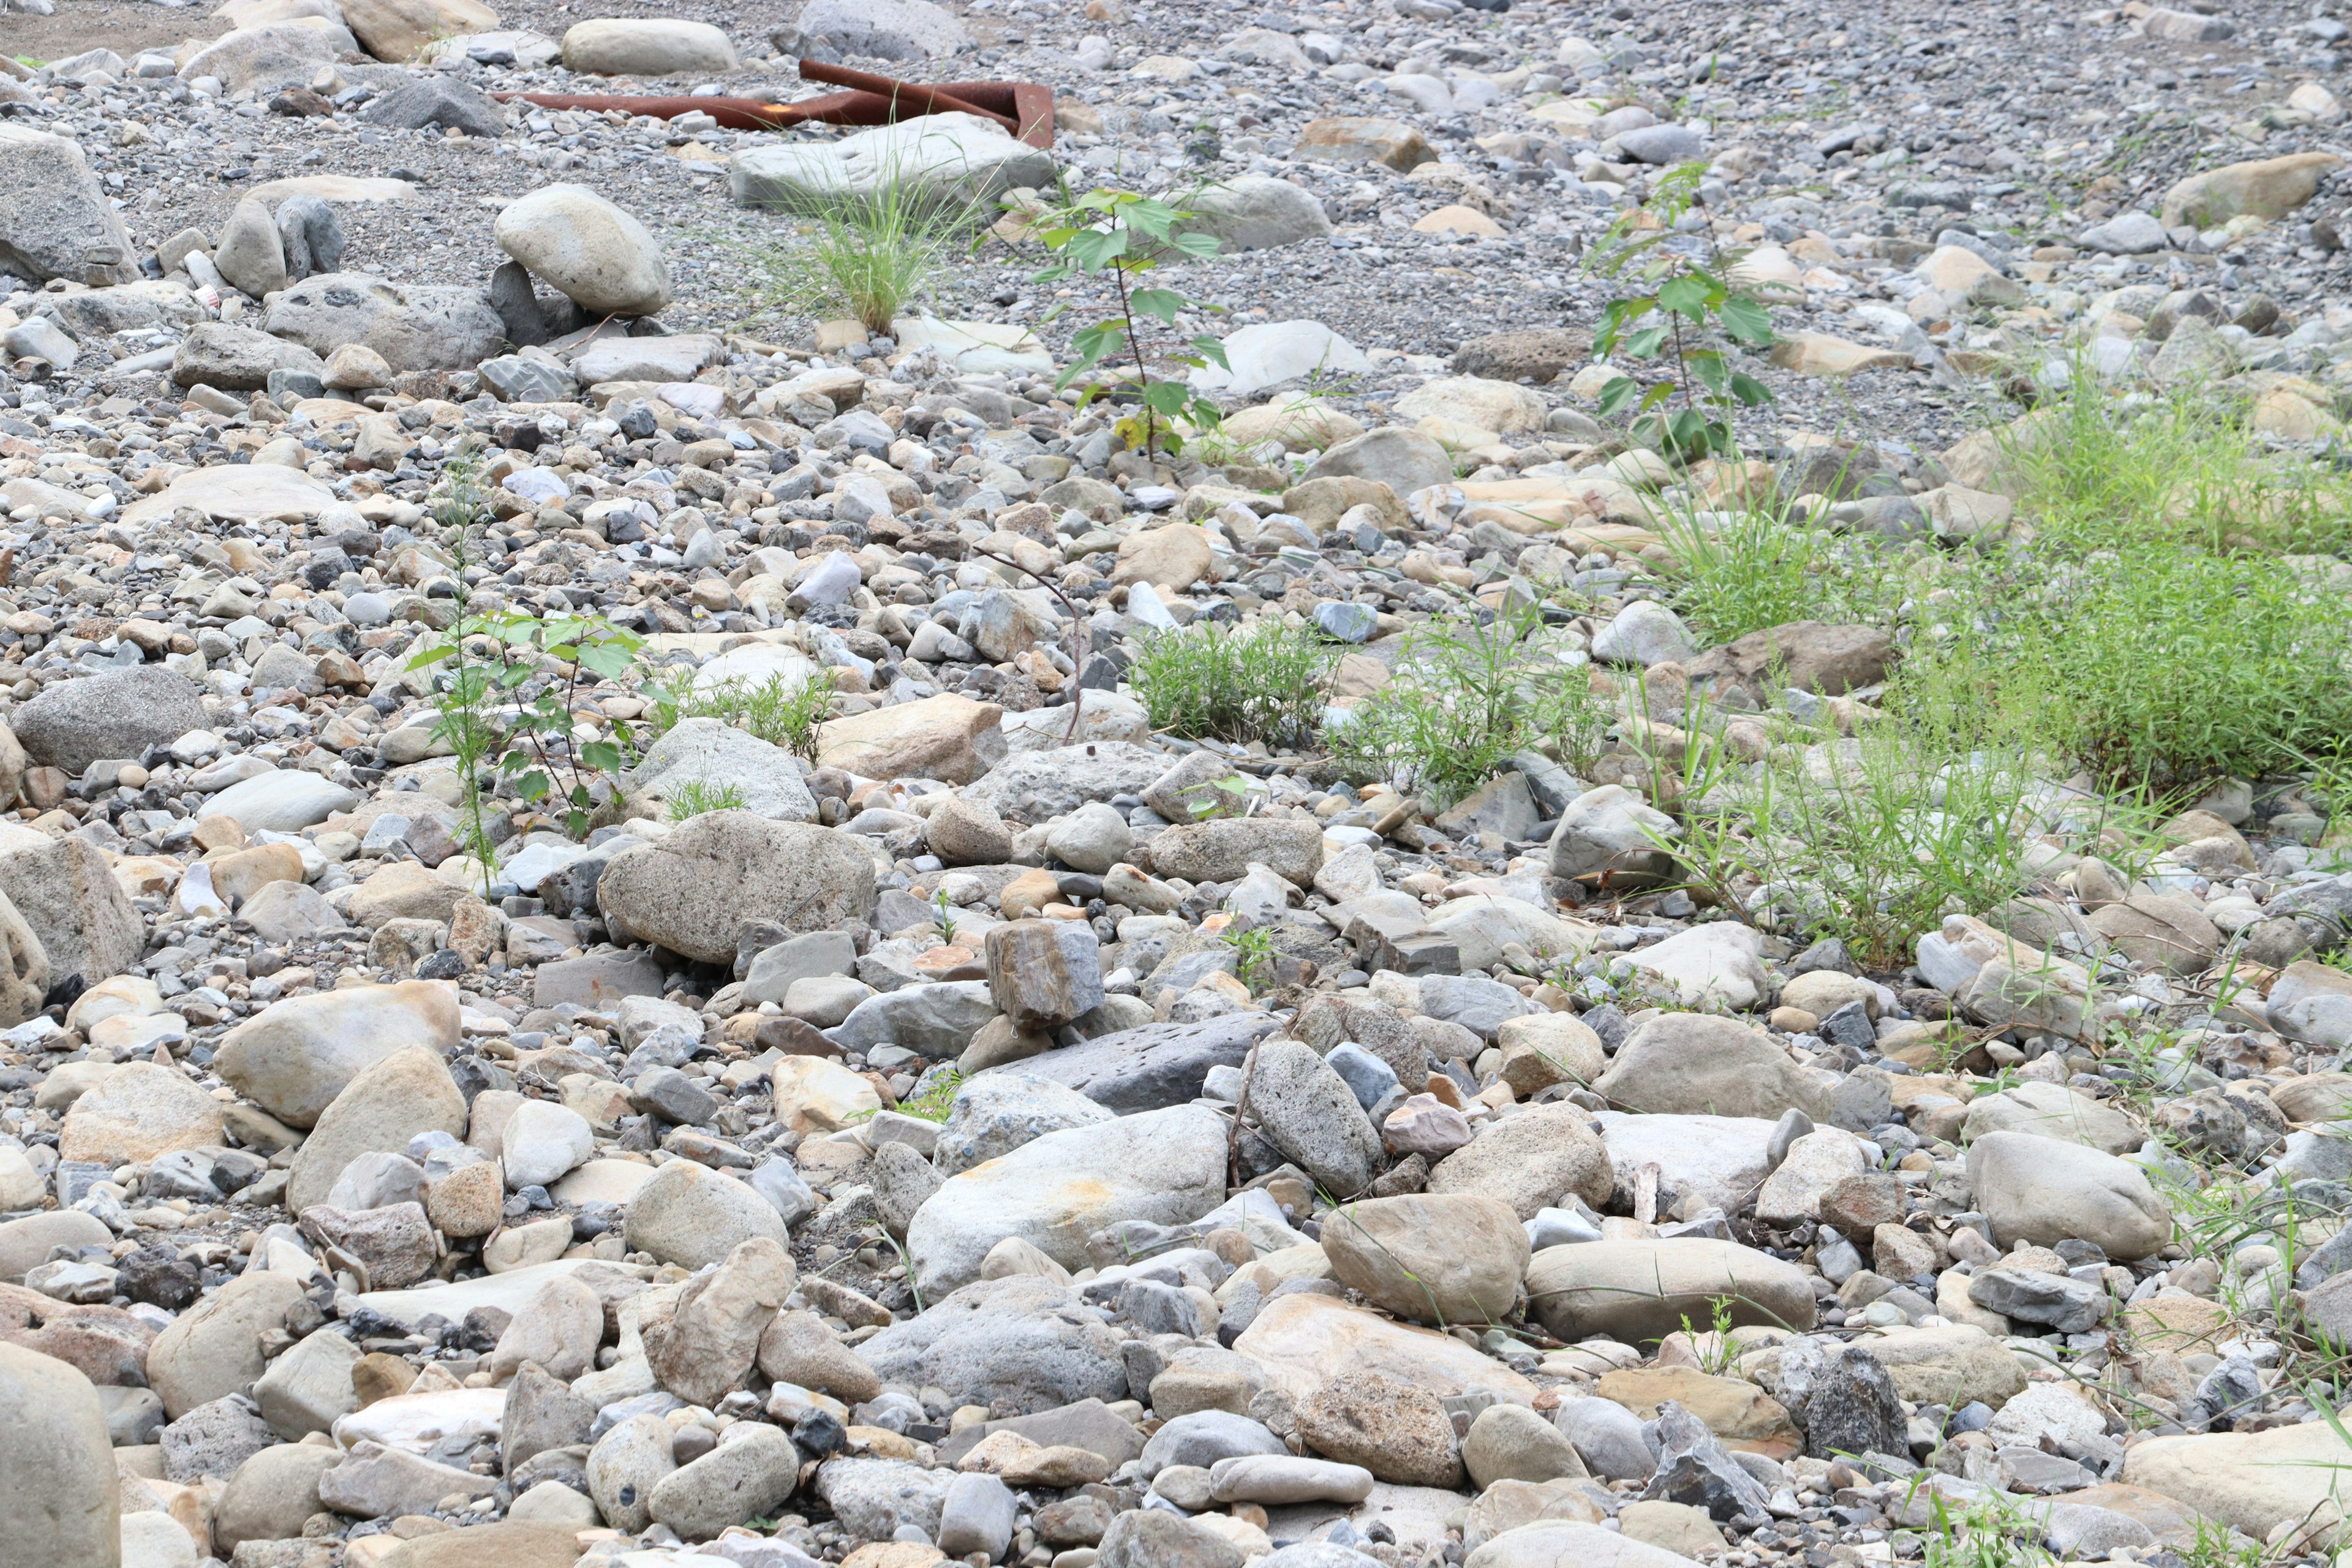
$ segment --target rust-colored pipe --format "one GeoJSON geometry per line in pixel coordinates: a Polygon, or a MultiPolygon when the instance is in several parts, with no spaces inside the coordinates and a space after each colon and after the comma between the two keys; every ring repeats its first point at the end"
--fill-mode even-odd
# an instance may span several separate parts
{"type": "Polygon", "coordinates": [[[798,71],[803,79],[856,89],[898,103],[912,105],[918,114],[962,112],[995,121],[1009,133],[1019,129],[1013,118],[987,110],[939,88],[903,82],[871,73],[803,59],[798,71]]]}
{"type": "Polygon", "coordinates": [[[609,111],[668,120],[694,112],[709,113],[719,125],[736,130],[777,130],[812,121],[849,125],[883,125],[931,111],[975,112],[1013,128],[1021,140],[1043,149],[1054,145],[1054,115],[1052,89],[1034,83],[953,82],[922,89],[929,108],[909,94],[893,97],[864,90],[845,90],[784,104],[745,98],[502,92],[491,95],[500,101],[525,101],[545,109],[602,113],[609,111]]]}
{"type": "MultiPolygon", "coordinates": [[[[501,101],[521,100],[550,110],[597,112],[618,111],[627,115],[669,120],[695,111],[709,112],[719,124],[733,130],[767,130],[786,128],[810,117],[800,105],[787,106],[742,98],[709,97],[646,97],[618,95],[575,95],[509,92],[491,95],[501,101]]],[[[838,94],[827,98],[845,98],[852,95],[838,94]]]]}

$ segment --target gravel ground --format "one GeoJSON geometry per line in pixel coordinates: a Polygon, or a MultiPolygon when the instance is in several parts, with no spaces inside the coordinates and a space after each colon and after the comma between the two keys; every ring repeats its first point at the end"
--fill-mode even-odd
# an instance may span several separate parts
{"type": "MultiPolygon", "coordinates": [[[[1922,592],[1857,620],[1706,636],[1654,524],[1660,503],[1718,520],[1770,494],[1886,541],[1889,578],[1963,565],[2027,498],[1984,437],[2063,361],[2133,389],[2221,382],[2281,462],[2328,461],[2352,391],[2336,22],[2285,5],[2074,14],[1593,5],[812,5],[797,15],[635,4],[640,52],[732,41],[737,66],[613,78],[510,63],[584,19],[570,4],[508,6],[497,43],[343,56],[215,75],[168,58],[229,27],[190,8],[47,0],[1,17],[0,141],[0,1450],[29,1502],[0,1515],[20,1556],[74,1568],[1244,1568],[1862,1565],[1998,1559],[2208,1568],[2329,1558],[2352,1257],[2344,949],[2352,900],[2323,780],[2198,780],[2133,860],[2056,775],[1976,823],[2032,866],[1982,908],[1932,907],[1876,947],[1781,913],[1836,866],[1817,850],[1792,888],[1678,886],[1676,755],[1838,772],[1941,605],[1922,592]],[[1226,395],[1227,438],[1153,459],[1051,380],[1103,295],[1033,280],[1037,247],[993,237],[940,269],[925,308],[1038,340],[965,360],[777,313],[761,290],[799,253],[789,219],[731,199],[738,156],[844,140],[498,107],[481,93],[645,89],[793,99],[794,50],[912,76],[1050,84],[1068,182],[1261,204],[1254,247],[1172,269],[1195,329],[1344,360],[1302,415],[1226,395]],[[1606,237],[1684,159],[1706,170],[1676,245],[1734,254],[1778,334],[1740,467],[1680,467],[1596,424],[1606,237]],[[1443,790],[1444,754],[1376,779],[1321,754],[1371,699],[1454,713],[1476,668],[1433,665],[1426,637],[1527,609],[1518,689],[1584,717],[1443,790]],[[1279,637],[1316,668],[1253,691],[1322,731],[1218,737],[1180,722],[1139,663],[1198,623],[1279,637]],[[527,640],[579,612],[609,645],[514,651],[478,721],[540,740],[580,818],[509,768],[465,770],[457,664],[496,658],[484,615],[527,640]],[[287,279],[287,182],[325,176],[341,244],[340,276],[287,279]],[[959,44],[934,60],[850,38],[866,25],[959,44]],[[379,123],[414,100],[478,132],[379,123]],[[1378,137],[1404,171],[1333,150],[1378,137]]],[[[354,33],[488,39],[460,0],[354,0],[354,33]]],[[[1941,831],[1972,756],[1914,815],[1941,831]]]]}

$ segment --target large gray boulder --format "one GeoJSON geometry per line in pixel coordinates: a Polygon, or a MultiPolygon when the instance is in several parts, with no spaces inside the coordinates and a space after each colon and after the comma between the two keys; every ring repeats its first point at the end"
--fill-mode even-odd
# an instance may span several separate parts
{"type": "Polygon", "coordinates": [[[975,1075],[975,1083],[996,1074],[1015,1072],[1026,1079],[1039,1079],[1070,1088],[1119,1115],[1183,1104],[1200,1096],[1209,1070],[1220,1065],[1240,1066],[1252,1045],[1276,1029],[1278,1021],[1270,1014],[1253,1010],[1228,1014],[1195,1023],[1150,1024],[1121,1031],[975,1075]]]}
{"type": "Polygon", "coordinates": [[[347,343],[362,343],[378,353],[394,372],[468,368],[499,353],[505,341],[505,326],[484,290],[469,287],[395,285],[362,273],[342,272],[315,276],[291,287],[269,304],[262,322],[263,330],[324,355],[347,343]]]}
{"type": "Polygon", "coordinates": [[[1183,202],[1192,215],[1182,226],[1217,238],[1225,253],[1275,248],[1331,235],[1332,226],[1321,202],[1304,187],[1270,175],[1244,174],[1211,185],[1183,202]]]}
{"type": "Polygon", "coordinates": [[[659,244],[635,216],[583,185],[558,183],[536,189],[500,211],[493,230],[499,247],[539,278],[596,315],[644,316],[656,312],[670,301],[672,281],[659,244]]]}
{"type": "Polygon", "coordinates": [[[0,1463],[11,1478],[6,1548],[8,1562],[82,1568],[115,1568],[121,1562],[119,1489],[104,1411],[96,1391],[84,1373],[67,1363],[12,1343],[0,1342],[0,1463]]]}
{"type": "Polygon", "coordinates": [[[744,810],[723,810],[695,816],[655,844],[639,846],[613,857],[596,887],[604,916],[637,936],[705,963],[732,963],[740,932],[749,924],[768,921],[797,932],[828,929],[873,914],[877,900],[874,861],[863,839],[834,829],[798,823],[772,822],[744,810]]]}
{"type": "Polygon", "coordinates": [[[1402,498],[1431,486],[1452,483],[1455,477],[1454,461],[1440,442],[1420,431],[1398,426],[1371,430],[1328,448],[1306,472],[1308,480],[1330,477],[1351,477],[1386,483],[1402,498]]]}
{"type": "Polygon", "coordinates": [[[2138,1166],[2095,1149],[2024,1131],[1992,1131],[1974,1141],[1969,1151],[1968,1168],[1977,1206],[1985,1215],[1996,1243],[2006,1249],[2021,1241],[2047,1247],[2069,1238],[2093,1241],[2112,1258],[2130,1260],[2147,1257],[2172,1239],[2172,1216],[2138,1166]]]}
{"type": "Polygon", "coordinates": [[[884,1382],[941,1388],[959,1403],[988,1406],[1003,1400],[1030,1414],[1092,1398],[1114,1403],[1129,1394],[1118,1333],[1090,1315],[1079,1311],[1076,1292],[1034,1275],[1018,1275],[968,1285],[931,1302],[922,1315],[886,1329],[856,1349],[884,1382]]]}
{"type": "Polygon", "coordinates": [[[1064,1085],[1020,1070],[1015,1067],[975,1075],[960,1087],[934,1147],[933,1164],[942,1176],[951,1176],[1019,1148],[1049,1132],[1109,1121],[1114,1113],[1085,1095],[1064,1085]]]}
{"type": "Polygon", "coordinates": [[[467,1106],[438,1052],[422,1046],[404,1048],[362,1069],[334,1099],[296,1153],[289,1173],[286,1205],[294,1215],[324,1201],[346,1165],[365,1152],[404,1152],[414,1136],[436,1130],[461,1137],[467,1127],[467,1106]]]}
{"type": "Polygon", "coordinates": [[[1053,182],[1052,154],[1018,140],[993,122],[962,115],[919,117],[826,142],[761,145],[737,154],[732,161],[732,193],[738,204],[803,208],[870,198],[895,182],[900,199],[922,206],[946,209],[980,208],[1015,186],[1041,187],[1053,182]]]}
{"type": "Polygon", "coordinates": [[[209,721],[197,687],[185,677],[156,664],[52,683],[10,716],[10,726],[30,759],[78,777],[99,760],[137,760],[152,746],[165,745],[209,721]]]}
{"type": "Polygon", "coordinates": [[[1669,1013],[1649,1019],[1628,1037],[1594,1089],[1612,1104],[1642,1112],[1777,1119],[1793,1108],[1819,1120],[1827,1120],[1827,1092],[1813,1072],[1796,1064],[1764,1034],[1735,1019],[1693,1013],[1669,1013]]]}
{"type": "Polygon", "coordinates": [[[446,982],[410,981],[394,984],[316,993],[282,999],[230,1032],[216,1050],[215,1068],[225,1080],[279,1120],[297,1129],[310,1128],[357,1074],[397,1050],[422,1044],[445,1053],[455,1049],[460,1038],[460,1015],[455,987],[446,982]]]}
{"type": "Polygon", "coordinates": [[[0,123],[0,268],[41,282],[58,278],[96,288],[137,282],[140,276],[130,237],[76,141],[15,124],[0,123]]]}
{"type": "Polygon", "coordinates": [[[629,1247],[690,1269],[722,1261],[742,1242],[762,1238],[782,1243],[786,1236],[784,1222],[773,1205],[749,1183],[733,1180],[688,1160],[667,1163],[637,1190],[629,1203],[624,1237],[629,1247]]]}
{"type": "Polygon", "coordinates": [[[70,837],[0,852],[0,891],[37,942],[47,965],[51,987],[78,975],[86,987],[120,973],[138,962],[145,943],[145,929],[141,917],[115,879],[102,851],[84,839],[70,837]]]}
{"type": "Polygon", "coordinates": [[[1734,1324],[1758,1323],[1801,1331],[1811,1328],[1816,1314],[1810,1277],[1801,1268],[1757,1250],[1726,1241],[1678,1238],[1667,1240],[1601,1241],[1552,1247],[1534,1254],[1526,1275],[1530,1310],[1554,1335],[1570,1342],[1601,1334],[1630,1343],[1656,1340],[1680,1328],[1683,1319],[1706,1322],[1718,1298],[1726,1303],[1734,1324]]]}
{"type": "Polygon", "coordinates": [[[230,393],[264,390],[271,371],[285,370],[317,375],[323,372],[322,357],[302,345],[255,329],[225,322],[205,321],[193,327],[175,352],[171,373],[173,383],[183,387],[202,384],[230,393]]]}
{"type": "Polygon", "coordinates": [[[922,61],[969,49],[972,41],[960,17],[929,0],[806,0],[796,21],[802,47],[788,51],[795,54],[819,42],[840,53],[903,61],[922,61]]]}

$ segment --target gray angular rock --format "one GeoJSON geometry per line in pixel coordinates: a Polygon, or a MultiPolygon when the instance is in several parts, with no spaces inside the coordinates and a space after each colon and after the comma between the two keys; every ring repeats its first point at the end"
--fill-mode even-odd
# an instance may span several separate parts
{"type": "Polygon", "coordinates": [[[165,1479],[180,1484],[191,1484],[206,1476],[227,1478],[254,1455],[272,1446],[273,1433],[251,1401],[240,1395],[227,1395],[195,1406],[163,1427],[160,1435],[165,1479]]]}
{"type": "Polygon", "coordinates": [[[871,916],[877,903],[873,857],[856,837],[808,824],[772,822],[744,810],[722,810],[694,816],[656,843],[635,847],[612,857],[596,885],[596,894],[608,920],[618,920],[629,931],[705,963],[731,963],[744,926],[768,921],[793,931],[835,928],[846,920],[871,916]]]}
{"type": "Polygon", "coordinates": [[[286,198],[278,207],[275,218],[289,280],[300,281],[311,275],[339,271],[347,245],[346,236],[332,206],[314,195],[298,195],[286,198]]]}
{"type": "Polygon", "coordinates": [[[1657,1419],[1658,1467],[1643,1494],[1646,1499],[1670,1500],[1702,1509],[1720,1522],[1743,1515],[1761,1520],[1769,1495],[1762,1484],[1738,1463],[1698,1417],[1672,1400],[1661,1402],[1657,1419]]]}
{"type": "Polygon", "coordinates": [[[394,372],[468,368],[499,353],[504,342],[504,324],[480,289],[447,286],[399,286],[362,272],[320,274],[292,286],[269,304],[262,321],[263,331],[323,356],[346,343],[362,343],[378,353],[394,372]]]}
{"type": "MultiPolygon", "coordinates": [[[[173,383],[183,387],[205,384],[225,392],[263,391],[272,372],[284,371],[317,375],[324,370],[322,357],[303,346],[251,328],[223,322],[205,321],[191,328],[175,351],[172,369],[173,383]]],[[[142,668],[164,674],[159,666],[142,668]]]]}
{"type": "Polygon", "coordinates": [[[1260,1046],[1247,1089],[1246,1109],[1268,1141],[1336,1197],[1352,1197],[1369,1186],[1381,1169],[1381,1140],[1345,1080],[1308,1047],[1297,1040],[1270,1040],[1260,1046]]]}
{"type": "Polygon", "coordinates": [[[151,747],[167,744],[210,721],[196,685],[183,675],[156,664],[52,683],[9,715],[9,724],[26,754],[36,763],[54,766],[78,777],[101,759],[137,760],[151,747]]]}
{"type": "Polygon", "coordinates": [[[961,116],[934,116],[857,132],[824,146],[764,145],[736,155],[730,183],[735,202],[748,205],[834,202],[848,196],[869,196],[887,183],[897,183],[903,199],[929,208],[984,202],[1019,185],[1039,186],[1052,182],[1052,156],[1016,139],[995,123],[961,116]]]}
{"type": "Polygon", "coordinates": [[[1841,1350],[1814,1373],[1803,1413],[1807,1453],[1818,1458],[1874,1453],[1905,1456],[1909,1452],[1900,1396],[1886,1368],[1864,1346],[1851,1345],[1841,1350]]]}
{"type": "Polygon", "coordinates": [[[884,1330],[856,1347],[857,1352],[884,1382],[939,1386],[960,1403],[990,1405],[1001,1400],[1031,1413],[1092,1398],[1112,1402],[1128,1396],[1128,1384],[1118,1335],[1103,1322],[1069,1310],[1079,1302],[1076,1292],[1036,1276],[1015,1276],[967,1285],[936,1300],[925,1291],[930,1308],[918,1317],[884,1330]]]}
{"type": "Polygon", "coordinates": [[[1119,1115],[1183,1104],[1200,1096],[1208,1072],[1216,1066],[1240,1066],[1252,1045],[1277,1027],[1273,1015],[1250,1010],[1192,1023],[1153,1024],[1106,1035],[1082,1044],[1051,1051],[974,1076],[975,1083],[993,1073],[1009,1073],[1055,1082],[1076,1090],[1119,1115]]]}
{"type": "Polygon", "coordinates": [[[587,1398],[576,1394],[535,1362],[524,1362],[509,1384],[500,1420],[500,1449],[506,1472],[510,1475],[534,1456],[550,1449],[587,1443],[597,1408],[587,1398]]]}
{"type": "Polygon", "coordinates": [[[950,1176],[1022,1147],[1048,1132],[1109,1121],[1114,1113],[1084,1094],[1051,1080],[1021,1072],[1016,1067],[974,1075],[960,1087],[934,1146],[932,1163],[942,1176],[950,1176]]]}
{"type": "Polygon", "coordinates": [[[990,929],[983,942],[989,988],[996,1006],[1021,1029],[1047,1029],[1067,1024],[1099,1005],[1104,996],[1098,940],[1091,929],[1079,921],[1027,919],[1009,921],[990,929]]]}
{"type": "Polygon", "coordinates": [[[1155,1508],[1140,1508],[1116,1514],[1101,1539],[1097,1556],[1097,1568],[1243,1568],[1243,1553],[1223,1537],[1175,1512],[1155,1508]]]}
{"type": "Polygon", "coordinates": [[[866,997],[826,1036],[846,1050],[865,1052],[880,1044],[893,1044],[937,1059],[950,1059],[964,1052],[979,1030],[999,1013],[987,981],[951,981],[913,984],[866,997]]]}
{"type": "Polygon", "coordinates": [[[323,1508],[318,1490],[320,1475],[341,1460],[341,1450],[331,1445],[283,1444],[262,1449],[238,1466],[220,1495],[214,1510],[213,1536],[216,1549],[232,1552],[246,1541],[275,1541],[298,1537],[305,1521],[323,1508]]]}
{"type": "Polygon", "coordinates": [[[1655,1470],[1656,1459],[1643,1438],[1642,1419],[1620,1403],[1596,1395],[1564,1399],[1553,1415],[1554,1423],[1569,1436],[1587,1468],[1594,1474],[1609,1480],[1646,1480],[1655,1470]]]}
{"type": "Polygon", "coordinates": [[[2096,1285],[2067,1277],[2022,1268],[1994,1268],[1978,1270],[1969,1280],[1969,1300],[1976,1305],[2016,1320],[2041,1324],[2063,1333],[2087,1333],[2106,1317],[2110,1304],[2105,1291],[2096,1285]]]}
{"type": "Polygon", "coordinates": [[[476,88],[437,76],[413,77],[367,104],[359,117],[369,124],[405,130],[454,129],[466,135],[495,139],[507,130],[504,111],[497,102],[476,88]]]}
{"type": "Polygon", "coordinates": [[[0,268],[38,282],[58,279],[96,288],[137,282],[140,275],[131,240],[77,142],[14,123],[0,123],[0,268]]]}
{"type": "Polygon", "coordinates": [[[919,1531],[926,1541],[935,1539],[952,1472],[927,1468],[901,1459],[836,1458],[825,1463],[818,1472],[817,1491],[845,1531],[859,1541],[890,1541],[902,1527],[919,1531]]]}

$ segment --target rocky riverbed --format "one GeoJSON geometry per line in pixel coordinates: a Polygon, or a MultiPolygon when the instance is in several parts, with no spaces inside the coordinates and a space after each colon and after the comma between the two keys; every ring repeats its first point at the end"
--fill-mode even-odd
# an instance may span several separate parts
{"type": "Polygon", "coordinates": [[[2347,1543],[2335,1481],[2352,1303],[2351,979],[2340,459],[2352,331],[2341,241],[2341,22],[2263,0],[2072,13],[1339,0],[1298,5],[809,0],[795,12],[438,0],[0,0],[0,1559],[77,1568],[1501,1568],[2318,1561],[2347,1543]],[[1032,215],[1060,182],[1163,195],[1214,253],[1156,274],[1226,362],[1187,373],[1224,417],[1168,451],[1056,376],[1113,303],[1101,278],[1048,279],[1032,215]],[[1769,314],[1716,450],[1678,450],[1616,416],[1612,383],[1672,369],[1593,350],[1606,305],[1643,287],[1601,259],[1644,234],[1769,314]],[[1049,147],[965,116],[775,132],[529,105],[520,92],[809,97],[800,60],[1055,89],[1049,147]],[[811,307],[812,218],[852,210],[883,175],[974,220],[886,329],[811,307]],[[2078,665],[2028,658],[2074,622],[2150,631],[2078,665]],[[2253,673],[2142,723],[2132,673],[2159,693],[2241,661],[2253,673]]]}

